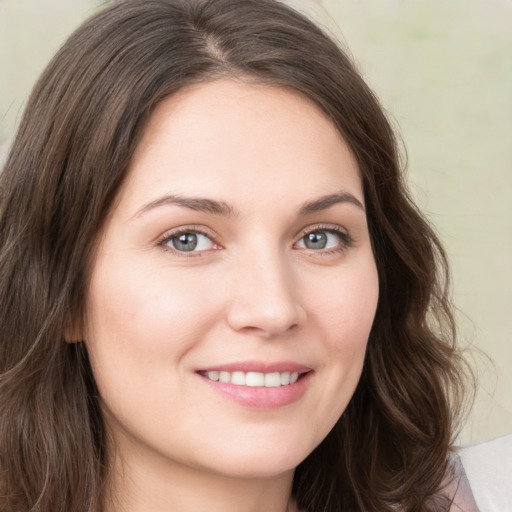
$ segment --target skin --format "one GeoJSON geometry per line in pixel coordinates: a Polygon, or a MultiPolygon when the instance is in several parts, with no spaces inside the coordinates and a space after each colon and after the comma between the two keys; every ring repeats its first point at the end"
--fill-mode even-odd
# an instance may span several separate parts
{"type": "Polygon", "coordinates": [[[152,115],[130,165],[128,175],[107,222],[92,266],[84,339],[88,349],[112,446],[113,466],[107,510],[154,511],[282,512],[295,509],[290,494],[294,468],[319,444],[343,413],[360,377],[378,297],[378,278],[366,221],[362,186],[357,164],[343,139],[324,114],[306,98],[284,89],[227,79],[188,87],[162,102],[152,115]],[[245,406],[217,392],[197,371],[202,368],[246,361],[274,362],[293,361],[311,369],[304,392],[293,403],[271,408],[245,406]],[[188,252],[176,250],[176,229],[190,233],[200,231],[196,250],[188,252]],[[206,198],[220,203],[224,211],[204,211],[204,203],[182,201],[186,198],[206,198]],[[326,248],[307,245],[305,233],[327,238],[326,248]],[[317,202],[327,195],[331,201],[317,202]]]}

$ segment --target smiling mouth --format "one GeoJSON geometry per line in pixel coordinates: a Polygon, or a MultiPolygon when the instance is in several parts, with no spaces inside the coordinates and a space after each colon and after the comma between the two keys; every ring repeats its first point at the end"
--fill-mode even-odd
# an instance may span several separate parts
{"type": "Polygon", "coordinates": [[[245,362],[223,365],[222,367],[201,369],[196,372],[209,387],[215,391],[245,407],[265,410],[279,408],[297,401],[303,396],[309,386],[314,370],[300,364],[283,362],[279,363],[245,362]]]}
{"type": "Polygon", "coordinates": [[[238,386],[257,387],[276,387],[287,386],[296,382],[300,377],[306,373],[292,372],[287,371],[283,372],[272,372],[268,373],[248,371],[250,372],[238,371],[229,372],[227,371],[207,371],[199,373],[210,380],[238,386]]]}

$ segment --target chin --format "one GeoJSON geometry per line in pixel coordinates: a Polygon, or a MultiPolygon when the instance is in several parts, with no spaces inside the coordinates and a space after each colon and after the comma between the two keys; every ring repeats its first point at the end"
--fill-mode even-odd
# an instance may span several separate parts
{"type": "Polygon", "coordinates": [[[247,443],[244,447],[231,446],[228,452],[223,455],[217,454],[213,459],[215,462],[211,470],[217,473],[233,477],[244,478],[270,478],[289,473],[294,471],[297,466],[310,454],[312,450],[305,450],[303,445],[295,443],[284,443],[277,438],[270,447],[255,446],[247,446],[252,443],[247,443]]]}

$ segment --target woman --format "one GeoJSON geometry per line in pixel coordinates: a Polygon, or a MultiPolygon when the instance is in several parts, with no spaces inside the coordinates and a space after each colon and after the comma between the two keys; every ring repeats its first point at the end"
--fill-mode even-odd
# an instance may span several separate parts
{"type": "Polygon", "coordinates": [[[36,85],[1,177],[1,300],[1,508],[10,511],[254,511],[416,511],[475,510],[470,491],[451,451],[461,400],[462,362],[454,341],[454,327],[446,289],[447,265],[439,242],[408,197],[401,178],[395,139],[380,106],[348,59],[327,36],[302,16],[273,0],[126,0],[113,4],[80,27],[54,58],[36,85]]]}

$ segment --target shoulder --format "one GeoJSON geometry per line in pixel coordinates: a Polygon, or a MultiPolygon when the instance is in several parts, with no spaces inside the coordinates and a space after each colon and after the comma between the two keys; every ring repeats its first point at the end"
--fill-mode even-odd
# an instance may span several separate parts
{"type": "Polygon", "coordinates": [[[457,454],[454,454],[452,458],[452,474],[450,478],[450,482],[446,488],[447,494],[451,501],[450,512],[479,512],[469,481],[460,458],[457,454]]]}
{"type": "Polygon", "coordinates": [[[512,433],[494,440],[473,446],[463,448],[458,451],[462,463],[476,501],[483,512],[502,512],[506,510],[512,510],[512,487],[510,483],[512,472],[512,433]]]}

